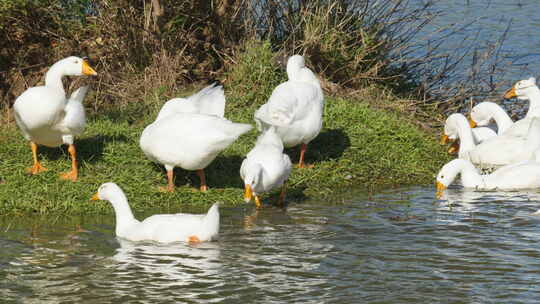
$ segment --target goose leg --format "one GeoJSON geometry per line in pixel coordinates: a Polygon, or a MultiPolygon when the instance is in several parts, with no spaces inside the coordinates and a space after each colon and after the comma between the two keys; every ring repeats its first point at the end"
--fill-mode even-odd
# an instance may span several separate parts
{"type": "Polygon", "coordinates": [[[67,180],[76,181],[78,177],[78,173],[76,153],[76,149],[74,145],[73,144],[69,144],[68,151],[69,154],[72,162],[71,167],[71,171],[68,172],[60,175],[60,178],[63,179],[67,180]]]}
{"type": "Polygon", "coordinates": [[[278,201],[278,205],[282,207],[284,206],[284,201],[286,192],[286,188],[285,183],[282,187],[282,188],[278,201]]]}
{"type": "Polygon", "coordinates": [[[162,187],[161,189],[167,192],[174,192],[174,173],[173,169],[169,169],[171,170],[167,170],[167,177],[168,183],[166,188],[164,188],[162,187]]]}
{"type": "Polygon", "coordinates": [[[258,209],[262,208],[262,203],[257,195],[255,195],[255,199],[254,199],[257,210],[258,209]]]}
{"type": "Polygon", "coordinates": [[[305,152],[307,149],[307,145],[304,143],[301,144],[300,153],[300,157],[299,159],[298,168],[304,168],[304,156],[305,152]]]}
{"type": "Polygon", "coordinates": [[[197,173],[200,179],[200,191],[203,192],[207,191],[208,189],[207,184],[206,186],[205,174],[203,169],[199,169],[201,170],[197,170],[197,173]]]}
{"type": "Polygon", "coordinates": [[[28,172],[33,175],[47,170],[46,168],[42,166],[37,157],[37,144],[33,143],[35,142],[30,142],[32,152],[33,160],[33,166],[27,169],[28,172]]]}
{"type": "Polygon", "coordinates": [[[303,143],[301,145],[300,151],[300,155],[299,162],[297,166],[299,168],[311,168],[314,166],[312,165],[305,165],[304,160],[304,156],[307,149],[307,144],[303,143]]]}

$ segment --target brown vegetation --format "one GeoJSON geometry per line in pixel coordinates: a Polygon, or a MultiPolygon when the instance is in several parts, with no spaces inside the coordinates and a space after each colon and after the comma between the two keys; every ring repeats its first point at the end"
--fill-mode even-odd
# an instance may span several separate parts
{"type": "MultiPolygon", "coordinates": [[[[0,111],[8,112],[16,97],[27,88],[40,83],[48,67],[57,60],[70,55],[87,56],[100,75],[94,80],[91,106],[95,110],[112,105],[120,107],[132,101],[145,101],[162,100],[172,97],[192,83],[218,81],[235,86],[236,94],[244,94],[246,100],[265,98],[273,86],[283,79],[281,68],[287,55],[297,53],[305,55],[309,65],[320,75],[326,91],[330,94],[347,92],[355,94],[365,94],[375,88],[382,92],[376,96],[397,95],[408,107],[384,104],[383,107],[404,108],[415,113],[421,110],[414,105],[427,105],[445,98],[453,103],[458,97],[442,98],[441,83],[458,62],[447,59],[447,66],[430,74],[431,60],[449,55],[437,53],[435,47],[419,61],[414,58],[404,59],[412,43],[420,43],[413,37],[435,17],[427,6],[411,8],[405,0],[359,1],[263,1],[229,0],[198,1],[126,0],[37,0],[0,1],[0,3],[0,56],[0,111]]],[[[459,99],[464,100],[466,94],[461,94],[459,99]]],[[[461,90],[470,95],[472,90],[461,90]]]]}

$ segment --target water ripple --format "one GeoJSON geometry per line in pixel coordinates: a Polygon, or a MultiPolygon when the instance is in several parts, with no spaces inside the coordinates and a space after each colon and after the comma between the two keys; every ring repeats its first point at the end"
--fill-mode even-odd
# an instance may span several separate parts
{"type": "Polygon", "coordinates": [[[114,218],[85,219],[84,233],[71,224],[53,223],[14,223],[12,219],[4,219],[0,245],[4,249],[0,255],[0,290],[5,301],[51,303],[117,303],[121,302],[162,303],[360,303],[511,302],[534,303],[540,288],[536,283],[540,278],[540,235],[538,231],[540,216],[530,215],[540,207],[540,194],[533,192],[511,192],[507,193],[466,191],[458,187],[451,188],[439,199],[435,199],[433,187],[414,187],[389,190],[371,197],[360,194],[353,195],[345,205],[314,201],[301,204],[292,204],[287,210],[268,208],[259,211],[250,208],[222,208],[222,226],[219,241],[193,246],[182,244],[135,243],[114,237],[114,218]]]}

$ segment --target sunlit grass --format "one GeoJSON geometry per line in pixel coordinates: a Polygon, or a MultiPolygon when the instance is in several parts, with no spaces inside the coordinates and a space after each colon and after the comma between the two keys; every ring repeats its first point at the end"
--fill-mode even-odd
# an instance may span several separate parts
{"type": "MultiPolygon", "coordinates": [[[[109,112],[90,117],[86,132],[76,142],[80,164],[80,173],[78,182],[60,181],[58,174],[69,170],[70,160],[65,148],[50,148],[40,147],[39,157],[48,171],[34,176],[29,176],[25,169],[31,165],[31,154],[29,146],[13,123],[0,128],[0,214],[53,213],[71,214],[90,213],[112,213],[112,208],[106,203],[97,203],[89,200],[101,183],[113,181],[123,188],[133,209],[138,212],[148,208],[171,208],[181,204],[205,207],[214,202],[220,201],[227,205],[243,204],[243,185],[239,175],[239,169],[244,156],[253,146],[257,133],[255,129],[243,136],[215,159],[213,163],[205,170],[210,191],[204,194],[192,190],[200,184],[196,174],[179,169],[175,170],[177,191],[171,194],[158,191],[158,187],[166,184],[164,169],[148,160],[139,148],[139,136],[146,125],[152,121],[159,107],[145,107],[133,102],[138,108],[126,108],[119,112],[109,112]]],[[[310,169],[294,169],[288,183],[290,201],[300,200],[306,197],[329,195],[339,187],[372,188],[381,186],[431,182],[435,173],[446,157],[443,150],[437,143],[433,135],[427,134],[398,116],[370,108],[366,103],[327,98],[324,113],[324,126],[320,135],[309,145],[305,160],[315,166],[310,169]]],[[[233,107],[237,100],[230,98],[226,117],[234,121],[252,123],[252,117],[255,107],[233,107]]],[[[288,153],[295,162],[298,158],[298,149],[289,149],[288,153]]],[[[263,201],[271,202],[275,200],[276,193],[263,196],[263,201]]]]}

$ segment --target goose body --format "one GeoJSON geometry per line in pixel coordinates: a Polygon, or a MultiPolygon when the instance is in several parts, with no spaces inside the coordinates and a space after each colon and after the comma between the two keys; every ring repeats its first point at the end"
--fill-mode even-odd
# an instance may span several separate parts
{"type": "Polygon", "coordinates": [[[16,100],[13,107],[16,122],[24,137],[31,142],[34,164],[29,170],[33,175],[45,170],[37,159],[37,145],[44,145],[50,147],[55,147],[65,144],[71,145],[68,150],[72,159],[72,171],[62,176],[67,179],[76,180],[77,176],[75,149],[73,143],[74,137],[80,134],[84,129],[85,121],[84,108],[81,103],[86,94],[88,87],[83,87],[74,92],[68,101],[62,82],[62,76],[98,75],[84,59],[72,56],[56,62],[48,71],[45,78],[45,85],[30,88],[23,92],[16,100]]]}
{"type": "Polygon", "coordinates": [[[510,191],[514,190],[540,188],[540,163],[535,160],[526,161],[511,165],[504,166],[496,170],[492,173],[488,175],[480,175],[474,166],[470,161],[462,159],[454,159],[443,166],[437,176],[437,190],[443,190],[453,183],[457,175],[461,174],[461,181],[464,188],[472,188],[480,190],[499,190],[510,191]]]}
{"type": "Polygon", "coordinates": [[[528,131],[525,138],[511,136],[504,134],[485,141],[475,147],[468,152],[468,159],[473,163],[482,166],[492,166],[497,167],[512,164],[531,159],[535,156],[533,154],[540,146],[540,118],[535,118],[530,121],[528,131]]]}
{"type": "Polygon", "coordinates": [[[206,214],[188,214],[184,213],[170,214],[160,214],[151,216],[140,222],[134,217],[125,195],[121,188],[114,183],[105,183],[100,186],[97,193],[93,196],[92,200],[105,200],[109,201],[115,210],[116,222],[115,232],[118,237],[133,241],[154,241],[163,243],[176,242],[200,242],[209,241],[217,237],[219,230],[219,215],[218,204],[216,203],[210,208],[206,214]]]}
{"type": "MultiPolygon", "coordinates": [[[[214,87],[203,95],[210,99],[204,102],[211,102],[215,98],[219,109],[207,114],[200,110],[193,112],[194,107],[190,106],[185,107],[181,106],[182,101],[175,105],[176,101],[172,103],[168,102],[159,114],[156,120],[145,128],[140,139],[140,146],[145,155],[151,160],[164,165],[167,171],[168,179],[167,191],[173,191],[174,187],[172,174],[174,167],[180,167],[186,170],[196,170],[201,180],[201,190],[205,192],[206,186],[203,169],[211,163],[219,153],[230,145],[241,135],[249,131],[253,127],[248,124],[235,123],[215,114],[218,112],[223,113],[225,103],[224,96],[221,86],[214,87]],[[182,112],[188,108],[189,112],[182,112]]],[[[195,103],[204,99],[194,99],[188,98],[187,101],[195,103]]]]}
{"type": "MultiPolygon", "coordinates": [[[[479,144],[475,144],[471,129],[468,125],[465,117],[460,114],[451,114],[447,120],[454,121],[450,124],[455,126],[460,140],[459,158],[469,160],[474,164],[483,168],[493,168],[531,159],[535,150],[540,147],[540,119],[536,119],[532,120],[526,138],[519,138],[510,136],[502,135],[486,140],[479,144]]],[[[450,133],[445,126],[445,137],[450,133]]]]}
{"type": "Polygon", "coordinates": [[[180,167],[186,170],[198,170],[203,169],[210,164],[219,153],[230,145],[242,134],[250,130],[252,126],[245,124],[237,124],[220,117],[201,114],[190,114],[180,113],[168,116],[146,127],[142,134],[140,141],[141,148],[150,160],[163,164],[168,171],[175,167],[180,167]]]}
{"type": "Polygon", "coordinates": [[[213,115],[221,117],[224,117],[225,103],[225,96],[222,87],[213,84],[204,88],[198,92],[186,98],[174,98],[166,102],[162,107],[158,115],[156,121],[168,115],[178,113],[185,113],[200,114],[213,115]]]}
{"type": "Polygon", "coordinates": [[[284,184],[288,178],[292,169],[292,165],[289,157],[283,153],[283,145],[280,138],[275,131],[275,127],[271,127],[258,137],[255,147],[248,154],[243,161],[240,170],[240,174],[245,186],[245,191],[244,198],[248,203],[254,195],[257,207],[262,207],[258,195],[276,188],[283,186],[280,202],[284,199],[285,191],[284,184]]]}
{"type": "Polygon", "coordinates": [[[303,157],[308,143],[314,139],[319,133],[322,127],[322,117],[324,102],[323,93],[318,79],[309,68],[305,67],[304,58],[299,55],[294,55],[289,58],[287,65],[287,72],[289,80],[277,86],[272,93],[268,101],[259,108],[255,113],[254,118],[260,131],[263,131],[270,126],[275,126],[276,130],[276,134],[280,137],[285,147],[291,147],[302,144],[299,166],[303,168],[303,157]]]}

